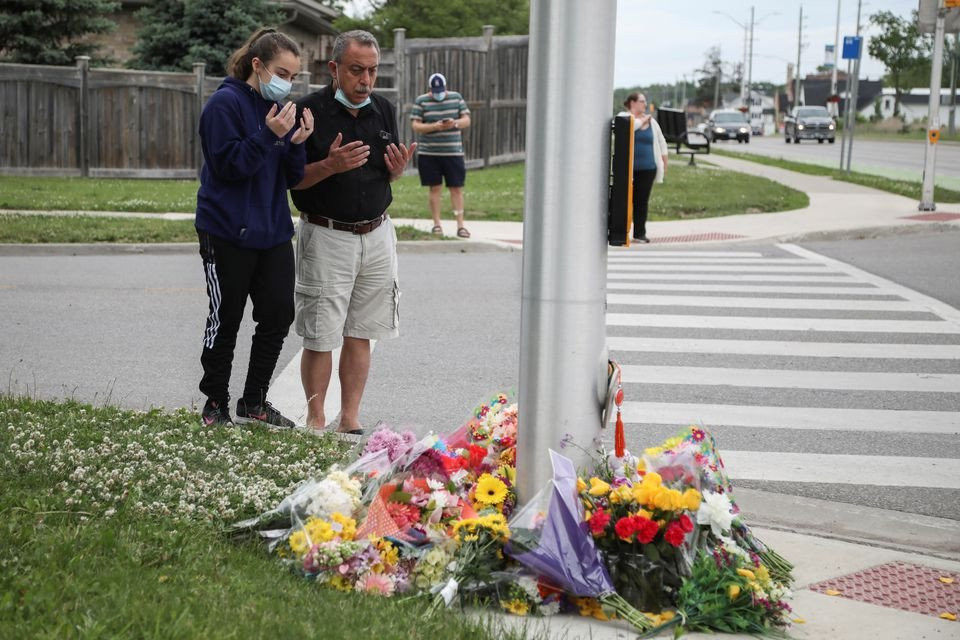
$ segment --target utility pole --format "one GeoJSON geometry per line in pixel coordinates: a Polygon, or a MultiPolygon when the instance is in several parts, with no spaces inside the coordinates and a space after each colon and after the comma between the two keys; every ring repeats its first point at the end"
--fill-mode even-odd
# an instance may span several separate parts
{"type": "Polygon", "coordinates": [[[934,45],[931,72],[928,125],[921,201],[918,208],[922,211],[934,211],[936,208],[934,200],[934,185],[937,144],[940,132],[940,113],[942,69],[946,10],[945,0],[939,0],[934,37],[934,45]]]}
{"type": "Polygon", "coordinates": [[[803,15],[802,4],[799,11],[798,42],[795,84],[794,101],[794,107],[799,106],[800,104],[800,86],[801,88],[800,71],[801,53],[802,45],[803,15]]]}
{"type": "Polygon", "coordinates": [[[948,124],[948,134],[953,137],[956,133],[956,124],[955,120],[956,108],[957,76],[957,61],[960,56],[960,34],[955,34],[951,55],[951,69],[950,73],[951,77],[950,88],[950,104],[948,124]]]}
{"type": "MultiPolygon", "coordinates": [[[[838,66],[840,57],[839,44],[839,29],[841,10],[841,0],[837,0],[837,15],[835,31],[834,56],[831,83],[831,97],[838,95],[838,66]]],[[[839,102],[831,102],[831,113],[834,117],[838,116],[839,102]]]]}
{"type": "Polygon", "coordinates": [[[715,70],[716,74],[714,99],[713,104],[713,108],[715,109],[719,108],[719,100],[721,79],[722,75],[721,58],[721,48],[718,46],[718,57],[716,63],[715,70]]]}
{"type": "MultiPolygon", "coordinates": [[[[860,64],[863,56],[863,41],[860,42],[858,55],[853,64],[853,82],[851,95],[847,111],[847,120],[849,123],[849,135],[844,137],[847,143],[845,172],[849,173],[851,164],[854,133],[856,122],[857,107],[860,64]]],[[[856,36],[860,38],[862,0],[858,0],[857,18],[856,27],[856,36]]]]}
{"type": "Polygon", "coordinates": [[[747,73],[747,89],[748,107],[747,118],[751,125],[751,134],[752,132],[752,64],[753,52],[754,30],[754,25],[755,7],[751,6],[750,14],[749,33],[749,49],[747,73]]]}

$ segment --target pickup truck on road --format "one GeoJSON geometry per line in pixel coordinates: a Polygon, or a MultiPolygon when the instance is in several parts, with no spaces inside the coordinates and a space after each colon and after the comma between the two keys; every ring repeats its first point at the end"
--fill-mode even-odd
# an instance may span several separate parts
{"type": "Polygon", "coordinates": [[[802,106],[794,108],[784,120],[784,134],[786,143],[792,142],[799,144],[802,139],[815,139],[821,144],[826,140],[833,145],[835,141],[836,124],[825,106],[802,106]]]}

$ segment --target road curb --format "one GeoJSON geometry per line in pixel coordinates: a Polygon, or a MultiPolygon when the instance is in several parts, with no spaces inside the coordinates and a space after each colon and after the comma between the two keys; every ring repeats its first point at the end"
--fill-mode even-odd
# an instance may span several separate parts
{"type": "Polygon", "coordinates": [[[960,521],[806,497],[775,493],[752,489],[741,488],[736,490],[737,502],[750,525],[840,540],[863,545],[879,547],[932,556],[953,561],[960,561],[960,521]]]}

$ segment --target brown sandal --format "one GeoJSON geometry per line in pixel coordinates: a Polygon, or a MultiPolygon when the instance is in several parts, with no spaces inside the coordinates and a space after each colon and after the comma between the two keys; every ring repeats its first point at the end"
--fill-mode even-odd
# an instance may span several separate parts
{"type": "Polygon", "coordinates": [[[460,238],[466,239],[470,238],[470,234],[468,230],[464,227],[460,227],[457,231],[457,236],[460,238]]]}
{"type": "Polygon", "coordinates": [[[441,226],[437,225],[432,228],[431,232],[435,235],[443,235],[443,230],[441,226]]]}

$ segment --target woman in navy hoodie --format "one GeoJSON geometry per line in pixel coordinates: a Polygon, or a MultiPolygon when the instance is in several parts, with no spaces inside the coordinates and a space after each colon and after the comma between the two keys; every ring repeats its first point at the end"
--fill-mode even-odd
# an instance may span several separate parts
{"type": "Polygon", "coordinates": [[[301,65],[298,46],[288,37],[271,29],[260,29],[230,58],[227,67],[229,75],[203,108],[199,129],[204,160],[197,200],[196,222],[210,306],[203,339],[201,392],[208,398],[201,413],[204,425],[233,425],[229,410],[229,384],[235,344],[247,297],[252,300],[255,328],[243,395],[236,404],[237,423],[256,420],[278,426],[292,427],[294,423],[280,414],[265,398],[284,340],[294,317],[294,257],[291,239],[294,232],[286,191],[303,179],[305,154],[302,144],[313,130],[312,114],[306,110],[297,128],[295,103],[280,104],[287,96],[301,65]]]}

